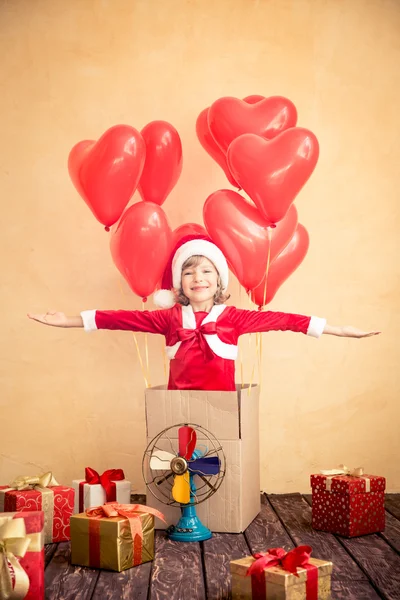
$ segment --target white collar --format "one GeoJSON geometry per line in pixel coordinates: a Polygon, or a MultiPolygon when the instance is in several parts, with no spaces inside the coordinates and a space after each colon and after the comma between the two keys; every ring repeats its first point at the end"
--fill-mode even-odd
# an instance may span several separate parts
{"type": "MultiPolygon", "coordinates": [[[[194,312],[192,307],[190,304],[186,306],[182,305],[182,325],[184,329],[196,329],[196,321],[194,312]]],[[[227,305],[222,304],[220,305],[213,305],[212,309],[208,314],[203,320],[201,324],[205,324],[211,322],[215,322],[225,309],[227,305]]]]}

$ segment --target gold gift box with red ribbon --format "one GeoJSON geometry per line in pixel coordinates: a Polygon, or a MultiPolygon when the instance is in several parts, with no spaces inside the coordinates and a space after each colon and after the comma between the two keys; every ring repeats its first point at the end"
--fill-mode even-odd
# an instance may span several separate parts
{"type": "Polygon", "coordinates": [[[333,564],[329,561],[310,558],[311,550],[310,546],[300,546],[289,552],[281,548],[270,549],[266,552],[231,561],[230,566],[232,581],[232,600],[331,600],[331,576],[333,564]]]}
{"type": "Polygon", "coordinates": [[[71,530],[71,562],[78,565],[111,570],[120,572],[143,563],[153,560],[154,556],[154,516],[164,519],[163,515],[156,510],[142,505],[122,504],[112,502],[95,508],[89,509],[84,513],[73,515],[70,522],[71,530]]]}

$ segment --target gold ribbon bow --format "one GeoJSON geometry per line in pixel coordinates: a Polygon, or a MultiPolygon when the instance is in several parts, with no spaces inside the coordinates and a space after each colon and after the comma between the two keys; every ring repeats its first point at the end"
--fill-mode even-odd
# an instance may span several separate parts
{"type": "Polygon", "coordinates": [[[30,584],[28,575],[20,564],[18,559],[24,557],[29,545],[31,541],[26,534],[25,521],[21,518],[8,520],[0,526],[0,600],[22,600],[28,593],[30,584]]]}
{"type": "Polygon", "coordinates": [[[36,487],[36,486],[44,488],[47,488],[51,486],[58,486],[58,483],[52,474],[52,472],[47,472],[43,474],[38,476],[19,476],[10,484],[10,488],[20,491],[36,487]]]}
{"type": "Polygon", "coordinates": [[[37,476],[20,476],[15,479],[8,488],[0,490],[0,512],[4,512],[7,492],[16,491],[34,490],[41,493],[42,498],[42,509],[44,512],[44,531],[45,543],[51,543],[53,540],[54,503],[54,492],[49,487],[59,485],[57,481],[52,474],[52,472],[48,472],[37,476]]]}
{"type": "Polygon", "coordinates": [[[336,476],[345,475],[358,478],[362,478],[365,480],[366,488],[366,492],[370,492],[370,479],[364,476],[364,471],[363,467],[358,467],[351,470],[346,465],[340,464],[337,469],[326,470],[322,470],[319,472],[327,477],[326,482],[326,491],[331,491],[331,486],[332,478],[336,476]]]}

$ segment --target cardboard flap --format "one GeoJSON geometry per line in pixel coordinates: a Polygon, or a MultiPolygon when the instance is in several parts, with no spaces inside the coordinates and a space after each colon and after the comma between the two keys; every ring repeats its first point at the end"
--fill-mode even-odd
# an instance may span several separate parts
{"type": "Polygon", "coordinates": [[[182,423],[193,423],[204,427],[216,436],[220,441],[240,439],[240,423],[239,398],[237,392],[185,390],[166,390],[164,386],[146,389],[146,415],[147,437],[152,438],[162,432],[165,428],[182,423]]]}

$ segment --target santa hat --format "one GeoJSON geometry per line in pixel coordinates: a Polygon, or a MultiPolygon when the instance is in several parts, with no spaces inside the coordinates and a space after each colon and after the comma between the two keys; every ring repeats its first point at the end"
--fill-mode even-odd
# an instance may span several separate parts
{"type": "Polygon", "coordinates": [[[173,250],[166,266],[162,280],[161,289],[154,293],[153,300],[155,305],[161,308],[171,308],[175,303],[175,298],[171,288],[181,289],[181,277],[183,264],[190,258],[197,255],[206,257],[214,264],[219,274],[221,283],[222,291],[227,289],[229,278],[229,271],[226,259],[220,249],[213,243],[211,239],[205,236],[195,235],[190,235],[180,239],[173,250]]]}

